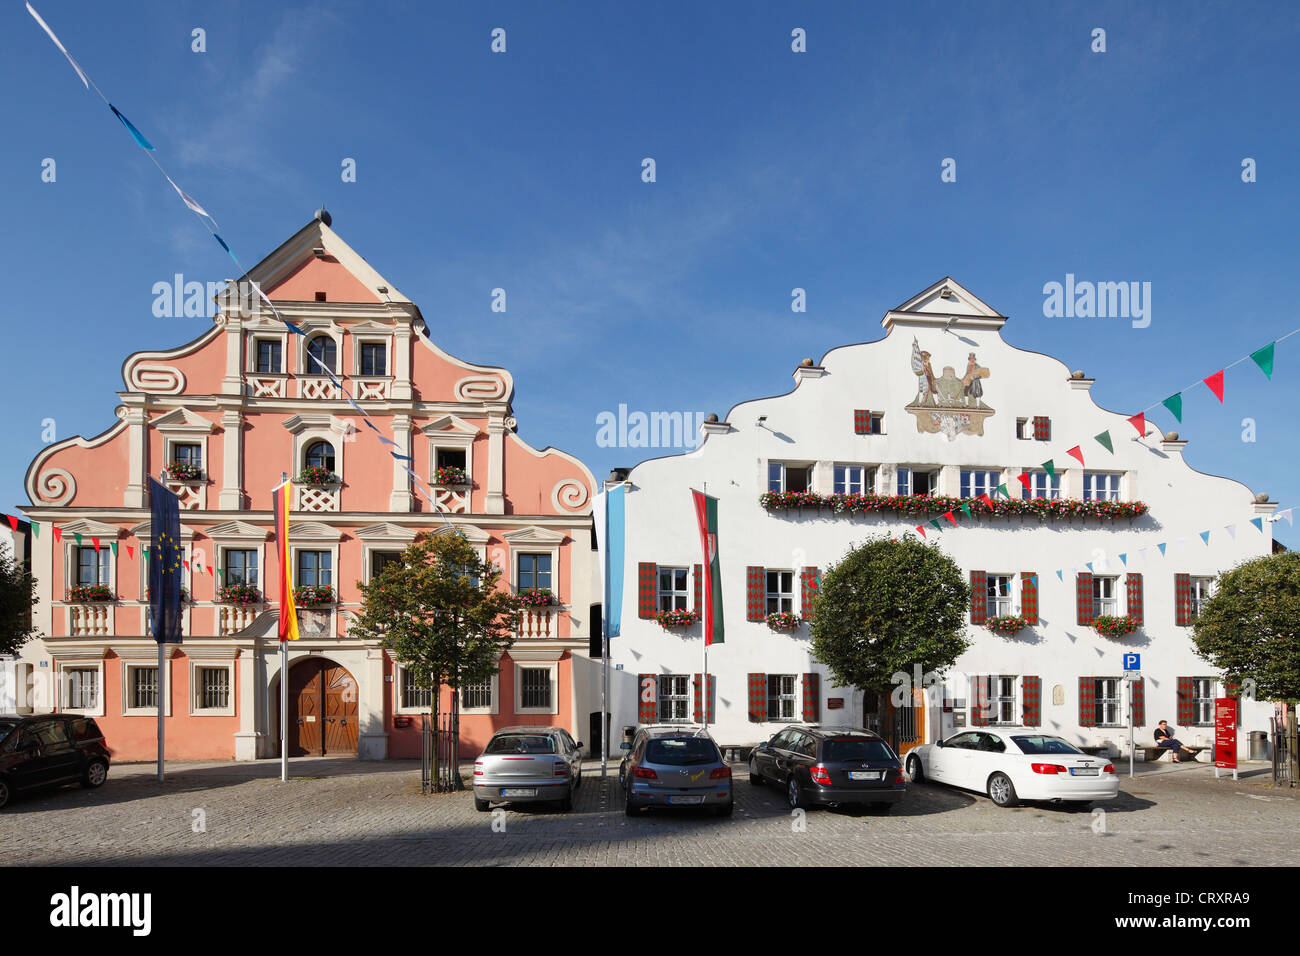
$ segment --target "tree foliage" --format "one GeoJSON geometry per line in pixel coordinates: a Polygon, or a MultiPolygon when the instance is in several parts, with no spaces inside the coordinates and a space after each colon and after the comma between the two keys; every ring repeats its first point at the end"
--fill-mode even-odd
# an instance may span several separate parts
{"type": "Polygon", "coordinates": [[[827,570],[815,601],[811,631],[814,656],[829,668],[837,684],[879,692],[889,690],[898,671],[911,675],[918,664],[923,672],[943,673],[968,648],[964,621],[971,592],[959,567],[936,546],[908,537],[895,541],[883,536],[850,550],[840,562],[827,570]]]}
{"type": "Polygon", "coordinates": [[[1199,655],[1224,672],[1227,682],[1251,686],[1257,699],[1296,701],[1300,696],[1300,552],[1285,552],[1244,562],[1219,576],[1216,593],[1203,604],[1193,625],[1193,643],[1199,655]]]}
{"type": "Polygon", "coordinates": [[[8,553],[0,553],[0,653],[14,654],[29,640],[38,633],[33,626],[32,610],[38,602],[36,591],[36,581],[25,564],[17,563],[8,553]]]}

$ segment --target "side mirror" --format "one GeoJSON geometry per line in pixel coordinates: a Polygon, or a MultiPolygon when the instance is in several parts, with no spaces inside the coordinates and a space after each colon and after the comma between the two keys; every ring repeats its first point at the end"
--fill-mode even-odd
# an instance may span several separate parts
{"type": "Polygon", "coordinates": [[[943,747],[944,745],[942,738],[936,738],[934,745],[936,747],[943,747]]]}
{"type": "Polygon", "coordinates": [[[575,745],[575,749],[581,749],[583,746],[583,742],[581,741],[577,741],[575,745]]]}
{"type": "Polygon", "coordinates": [[[29,741],[22,744],[19,748],[21,752],[29,754],[38,754],[40,751],[40,746],[39,742],[33,741],[29,741]]]}

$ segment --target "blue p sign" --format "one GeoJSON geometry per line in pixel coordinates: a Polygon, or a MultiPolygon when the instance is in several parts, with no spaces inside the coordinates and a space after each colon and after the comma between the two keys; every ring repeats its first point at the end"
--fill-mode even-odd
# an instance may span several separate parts
{"type": "Polygon", "coordinates": [[[1126,671],[1136,671],[1140,670],[1140,655],[1136,653],[1127,653],[1123,655],[1123,669],[1126,671]]]}

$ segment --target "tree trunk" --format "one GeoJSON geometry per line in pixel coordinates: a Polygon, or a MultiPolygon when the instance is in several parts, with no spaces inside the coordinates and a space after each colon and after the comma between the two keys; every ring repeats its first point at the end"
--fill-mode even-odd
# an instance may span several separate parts
{"type": "Polygon", "coordinates": [[[433,749],[431,782],[433,792],[438,792],[439,774],[438,720],[439,712],[439,688],[436,684],[431,687],[430,717],[434,744],[433,749]]]}
{"type": "Polygon", "coordinates": [[[459,733],[460,701],[458,687],[452,686],[452,716],[450,742],[452,785],[452,791],[461,791],[465,789],[459,773],[459,733]]]}
{"type": "Polygon", "coordinates": [[[1290,766],[1290,783],[1293,788],[1300,784],[1300,755],[1297,751],[1298,736],[1297,731],[1297,705],[1293,703],[1286,703],[1286,717],[1288,741],[1288,759],[1290,766]]]}

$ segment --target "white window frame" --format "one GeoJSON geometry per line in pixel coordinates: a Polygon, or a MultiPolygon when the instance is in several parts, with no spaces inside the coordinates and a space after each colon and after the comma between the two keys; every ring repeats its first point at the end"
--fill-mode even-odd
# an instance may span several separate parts
{"type": "Polygon", "coordinates": [[[437,451],[442,450],[464,451],[466,461],[465,472],[472,483],[474,475],[474,445],[476,437],[482,433],[478,428],[455,415],[446,415],[420,429],[429,443],[427,480],[431,485],[435,483],[437,464],[437,451]]]}
{"type": "MultiPolygon", "coordinates": [[[[122,711],[123,716],[156,716],[157,712],[156,707],[137,707],[133,705],[134,672],[141,669],[152,669],[157,671],[157,659],[133,658],[122,658],[121,663],[122,711]]],[[[163,708],[165,716],[171,716],[172,687],[163,687],[163,708]]],[[[165,661],[170,667],[170,654],[165,661]]]]}
{"type": "Polygon", "coordinates": [[[509,549],[508,558],[511,593],[518,593],[520,586],[518,578],[518,562],[515,554],[522,553],[551,554],[552,581],[551,592],[559,603],[568,568],[561,566],[561,548],[564,538],[562,533],[534,526],[503,533],[502,537],[509,549]]]}
{"type": "Polygon", "coordinates": [[[690,723],[693,718],[692,704],[693,688],[691,675],[675,674],[661,674],[656,676],[656,717],[658,723],[690,723]],[[665,716],[664,708],[666,704],[672,705],[681,703],[683,712],[681,716],[665,716]],[[684,692],[677,691],[673,684],[684,687],[684,692]],[[666,694],[665,689],[667,683],[669,689],[666,694]]]}
{"type": "Polygon", "coordinates": [[[799,674],[766,674],[767,686],[765,690],[765,711],[766,721],[770,723],[800,723],[801,695],[799,674]],[[782,716],[781,711],[788,700],[790,716],[782,716]],[[790,689],[788,693],[781,684],[788,680],[790,689]],[[773,680],[779,682],[777,692],[773,693],[773,680]],[[773,701],[777,703],[777,716],[773,716],[773,701]]]}
{"type": "Polygon", "coordinates": [[[514,661],[514,681],[513,679],[515,714],[557,714],[559,705],[558,696],[558,663],[542,661],[514,661]],[[550,676],[550,694],[551,702],[550,707],[531,707],[525,708],[522,704],[522,672],[524,668],[549,670],[550,676]]]}
{"type": "MultiPolygon", "coordinates": [[[[418,705],[405,705],[402,687],[409,669],[403,664],[395,661],[393,673],[393,711],[395,715],[415,715],[429,712],[430,707],[418,705]]],[[[441,686],[436,691],[441,692],[441,686]]]]}
{"type": "Polygon", "coordinates": [[[393,335],[353,332],[352,337],[352,369],[350,377],[367,380],[393,379],[394,359],[393,335]],[[361,368],[362,345],[383,345],[385,350],[385,373],[380,374],[362,373],[361,368]]]}
{"type": "Polygon", "coordinates": [[[1093,589],[1093,616],[1119,616],[1119,575],[1101,574],[1094,574],[1092,579],[1093,589]],[[1108,598],[1100,593],[1099,585],[1109,581],[1111,593],[1108,598]]]}
{"type": "Polygon", "coordinates": [[[794,613],[794,571],[786,569],[765,568],[764,588],[765,596],[765,614],[780,613],[794,613]],[[786,591],[782,590],[781,586],[784,582],[778,577],[776,591],[770,590],[770,583],[769,576],[774,574],[779,575],[790,575],[790,589],[786,591]],[[776,601],[777,606],[775,611],[770,609],[771,601],[776,601]]]}
{"type": "Polygon", "coordinates": [[[1214,711],[1217,683],[1216,679],[1211,677],[1193,677],[1192,703],[1194,719],[1193,727],[1214,727],[1214,711]],[[1206,690],[1206,697],[1198,696],[1198,690],[1206,690]],[[1200,718],[1202,707],[1205,714],[1204,719],[1200,718]]]}
{"type": "Polygon", "coordinates": [[[1191,620],[1195,621],[1199,616],[1205,602],[1217,592],[1217,577],[1209,575],[1191,575],[1189,585],[1191,620]]]}
{"type": "Polygon", "coordinates": [[[1018,417],[1016,420],[1016,438],[1019,440],[1033,440],[1034,432],[1032,418],[1018,417]]]}
{"type": "Polygon", "coordinates": [[[286,376],[286,366],[289,356],[289,350],[287,346],[287,332],[277,332],[267,328],[253,328],[248,331],[247,366],[247,373],[258,376],[286,376]],[[258,343],[263,340],[269,342],[279,342],[281,349],[281,360],[279,369],[271,372],[258,371],[258,343]]]}
{"type": "Polygon", "coordinates": [[[308,346],[312,340],[321,337],[327,337],[334,341],[336,352],[336,367],[331,370],[337,378],[342,378],[341,365],[346,352],[341,330],[331,325],[327,327],[312,327],[308,326],[304,328],[305,335],[299,337],[301,340],[296,355],[298,375],[328,378],[308,356],[308,346]]]}
{"type": "Polygon", "coordinates": [[[986,616],[990,618],[1001,616],[1011,616],[1015,605],[1015,584],[1018,576],[1010,573],[994,572],[986,572],[986,616]],[[1006,595],[996,595],[992,593],[997,581],[1006,581],[1006,595]]]}
{"type": "Polygon", "coordinates": [[[876,472],[876,467],[862,464],[838,463],[832,465],[832,488],[835,493],[856,494],[869,494],[874,491],[876,472]]]}
{"type": "Polygon", "coordinates": [[[1124,686],[1126,682],[1122,678],[1106,677],[1096,677],[1094,681],[1095,698],[1094,702],[1095,726],[1111,728],[1127,726],[1127,713],[1124,702],[1124,686]],[[1098,686],[1107,682],[1114,683],[1115,697],[1103,697],[1098,686]],[[1112,720],[1104,720],[1103,701],[1114,701],[1114,715],[1112,720]]]}
{"type": "Polygon", "coordinates": [[[1040,470],[1027,470],[1030,477],[1030,487],[1022,490],[1022,500],[1039,499],[1058,500],[1061,496],[1061,472],[1056,472],[1050,479],[1046,471],[1040,470]]]}
{"type": "Polygon", "coordinates": [[[331,555],[330,562],[330,580],[328,585],[315,584],[316,587],[327,586],[332,588],[336,596],[336,604],[339,591],[339,585],[338,550],[337,546],[330,547],[317,544],[297,544],[290,547],[293,575],[293,585],[295,589],[306,585],[300,580],[299,567],[299,557],[302,552],[308,551],[329,553],[331,555]]]}
{"type": "Polygon", "coordinates": [[[189,657],[189,715],[197,717],[234,717],[237,692],[235,680],[235,659],[224,660],[220,659],[189,657]],[[201,670],[224,670],[227,674],[228,694],[226,707],[201,707],[202,687],[200,674],[201,670]]]}
{"type": "Polygon", "coordinates": [[[940,474],[939,469],[927,469],[923,467],[919,468],[904,465],[897,468],[895,488],[898,495],[910,495],[915,494],[915,478],[917,474],[928,475],[930,479],[930,489],[928,493],[932,496],[938,493],[939,488],[940,474]]]}
{"type": "Polygon", "coordinates": [[[992,495],[1001,483],[1001,471],[994,469],[962,468],[959,471],[959,496],[965,498],[978,498],[983,494],[992,495]],[[962,493],[962,488],[969,483],[969,494],[962,493]]]}
{"type": "Polygon", "coordinates": [[[767,488],[768,492],[786,492],[789,488],[789,478],[792,470],[806,474],[806,490],[810,492],[813,490],[814,475],[814,467],[812,463],[804,463],[768,460],[767,488]],[[773,479],[772,468],[779,469],[777,476],[773,479]],[[779,487],[773,489],[772,484],[775,479],[779,487]]]}
{"type": "Polygon", "coordinates": [[[661,565],[656,568],[656,611],[673,610],[690,610],[692,592],[691,571],[690,567],[661,565]],[[675,586],[668,589],[664,589],[662,576],[666,573],[672,573],[674,579],[670,582],[675,586]],[[680,590],[675,587],[677,574],[682,574],[682,586],[680,590]],[[666,608],[664,604],[665,598],[669,599],[669,604],[666,608]],[[676,604],[680,599],[681,605],[676,604]]]}
{"type": "Polygon", "coordinates": [[[105,715],[105,699],[104,662],[102,658],[90,660],[74,660],[60,661],[57,669],[59,712],[91,717],[101,717],[105,715]],[[67,676],[69,672],[75,670],[90,670],[96,672],[96,698],[94,704],[89,708],[69,706],[70,682],[67,676]]]}
{"type": "Polygon", "coordinates": [[[1018,675],[989,675],[989,726],[1019,726],[1021,681],[1018,675]],[[1005,710],[1008,716],[1002,716],[1005,710]]]}
{"type": "Polygon", "coordinates": [[[1123,473],[1109,472],[1085,472],[1083,476],[1083,500],[1122,501],[1123,473]]]}
{"type": "MultiPolygon", "coordinates": [[[[355,442],[348,440],[356,435],[356,424],[351,420],[342,418],[326,413],[306,413],[294,415],[282,424],[293,434],[289,474],[295,478],[305,466],[305,453],[308,446],[319,440],[327,441],[334,449],[335,463],[334,473],[341,484],[346,480],[346,447],[355,442]]],[[[291,502],[291,510],[296,510],[297,500],[291,502]]]]}

